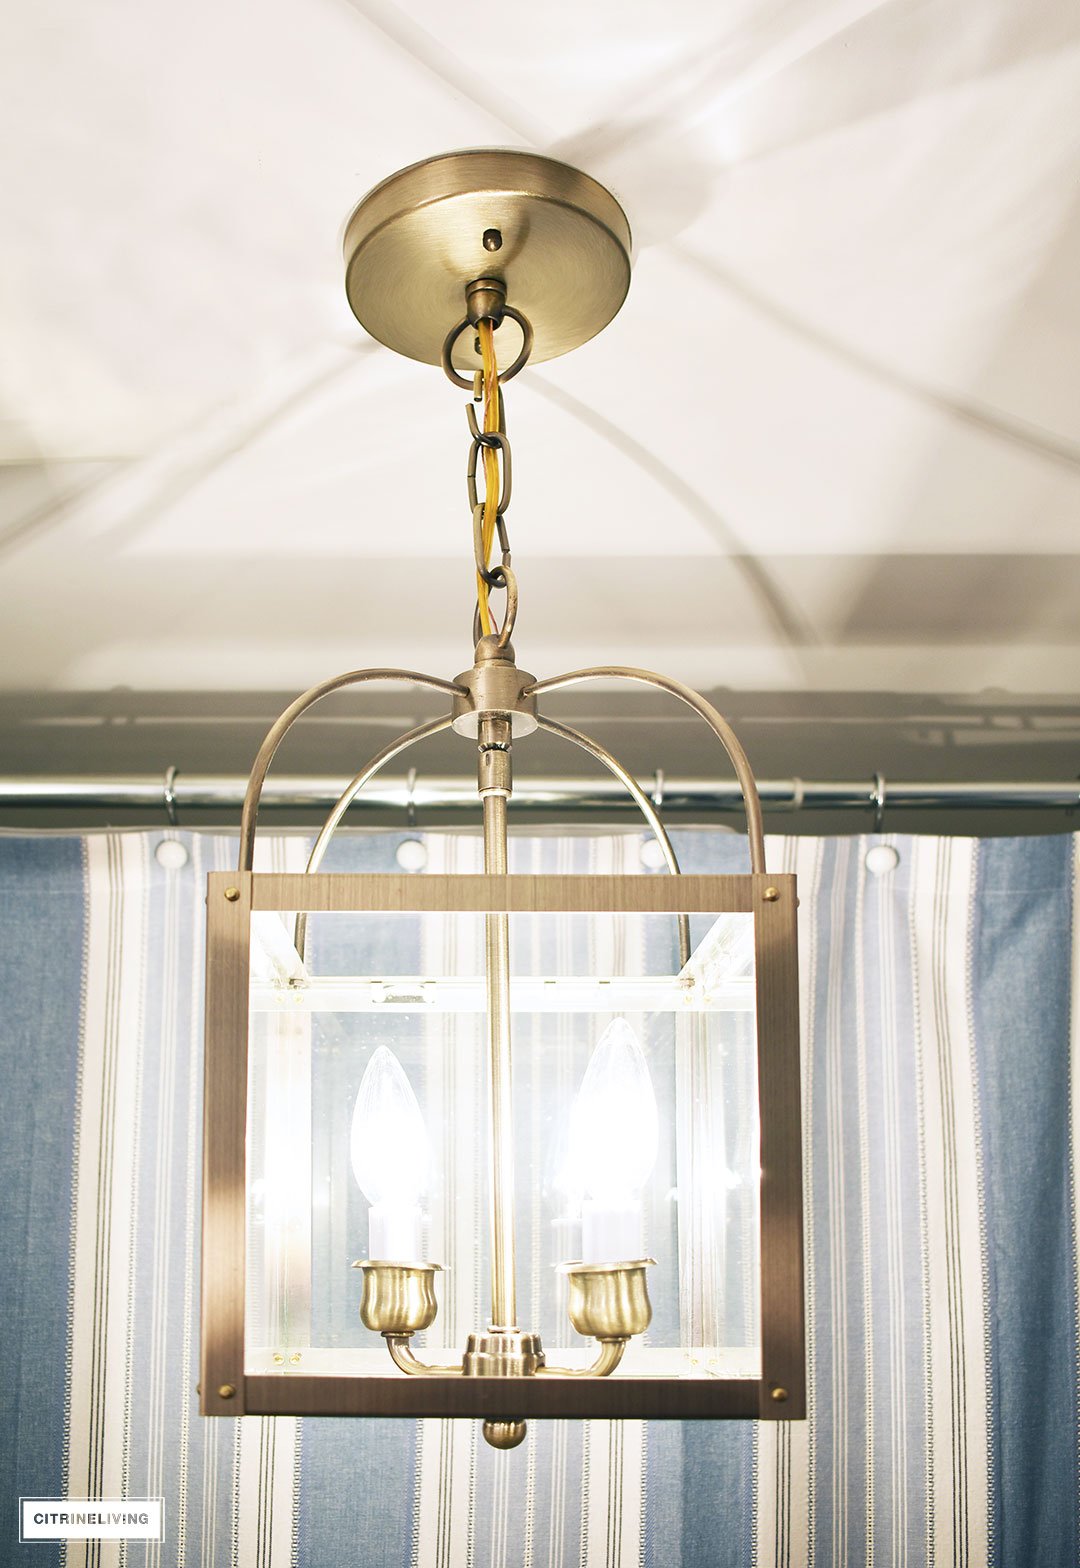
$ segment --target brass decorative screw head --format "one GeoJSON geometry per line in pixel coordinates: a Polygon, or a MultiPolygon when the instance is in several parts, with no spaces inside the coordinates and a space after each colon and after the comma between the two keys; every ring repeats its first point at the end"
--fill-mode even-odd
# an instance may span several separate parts
{"type": "Polygon", "coordinates": [[[771,1397],[776,1403],[785,1402],[789,1397],[787,1389],[781,1386],[774,1386],[771,1392],[771,1397]]]}
{"type": "Polygon", "coordinates": [[[235,1395],[236,1389],[234,1385],[230,1383],[220,1385],[217,1392],[220,1398],[225,1399],[230,1399],[235,1395]]]}
{"type": "Polygon", "coordinates": [[[240,890],[235,887],[229,887],[224,890],[224,896],[227,901],[232,902],[237,902],[240,898],[240,890]]]}
{"type": "Polygon", "coordinates": [[[778,888],[770,886],[763,891],[763,899],[768,902],[773,902],[778,900],[780,896],[778,888]]]}

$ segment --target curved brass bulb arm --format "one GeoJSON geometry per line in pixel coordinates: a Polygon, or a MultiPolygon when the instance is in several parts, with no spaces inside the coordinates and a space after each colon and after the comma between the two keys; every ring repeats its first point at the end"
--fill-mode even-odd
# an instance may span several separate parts
{"type": "Polygon", "coordinates": [[[400,1335],[389,1333],[383,1333],[390,1354],[395,1363],[402,1371],[411,1375],[430,1376],[449,1376],[462,1375],[462,1368],[460,1364],[447,1366],[431,1365],[422,1362],[413,1354],[410,1343],[411,1334],[400,1335]]]}
{"type": "Polygon", "coordinates": [[[619,679],[656,687],[677,697],[702,717],[720,740],[734,768],[742,792],[746,816],[752,872],[764,874],[765,870],[764,839],[760,800],[753,773],[745,753],[732,728],[718,711],[699,694],[681,682],[654,672],[632,667],[612,667],[584,669],[538,681],[523,690],[522,696],[528,697],[562,689],[588,680],[619,679]]]}
{"type": "MultiPolygon", "coordinates": [[[[416,1357],[411,1348],[411,1334],[383,1333],[391,1357],[400,1370],[412,1376],[452,1376],[463,1375],[462,1365],[434,1365],[423,1362],[416,1357]]],[[[586,1368],[566,1368],[543,1365],[529,1375],[538,1376],[550,1375],[579,1378],[607,1376],[617,1368],[623,1356],[628,1339],[607,1339],[599,1342],[599,1352],[594,1362],[586,1368]]]]}
{"type": "Polygon", "coordinates": [[[263,741],[250,774],[241,817],[238,871],[243,872],[252,870],[256,824],[262,786],[278,746],[293,724],[305,711],[328,694],[345,687],[376,681],[392,681],[424,686],[441,691],[451,696],[468,695],[455,683],[416,672],[393,668],[374,668],[350,672],[328,679],[299,696],[277,720],[263,741]]]}
{"type": "MultiPolygon", "coordinates": [[[[602,763],[621,782],[640,809],[661,848],[669,871],[674,875],[680,875],[680,866],[668,834],[653,803],[638,783],[616,758],[601,745],[583,732],[537,715],[538,727],[579,747],[602,763]]],[[[680,966],[684,966],[690,959],[690,939],[689,916],[680,913],[677,917],[679,934],[680,966]]]]}
{"type": "Polygon", "coordinates": [[[585,1369],[567,1368],[545,1365],[538,1369],[536,1376],[551,1375],[580,1378],[607,1376],[616,1369],[621,1361],[628,1342],[627,1338],[613,1338],[599,1341],[599,1350],[596,1360],[585,1369]]]}
{"type": "MultiPolygon", "coordinates": [[[[386,764],[416,742],[451,727],[452,717],[445,716],[421,725],[401,736],[378,753],[368,763],[348,784],[329,814],[310,853],[304,873],[311,874],[318,870],[334,834],[352,802],[360,791],[386,764]]],[[[296,917],[294,932],[294,945],[302,963],[305,955],[307,912],[299,912],[296,917]]]]}

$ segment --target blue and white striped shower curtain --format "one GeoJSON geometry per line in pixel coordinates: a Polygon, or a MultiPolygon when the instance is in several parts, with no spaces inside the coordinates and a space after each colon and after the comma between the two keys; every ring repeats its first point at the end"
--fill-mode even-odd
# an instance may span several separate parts
{"type": "MultiPolygon", "coordinates": [[[[1066,836],[1013,840],[898,838],[899,867],[875,878],[863,866],[868,839],[772,839],[769,865],[799,874],[811,1415],[802,1424],[533,1422],[526,1447],[508,1456],[486,1449],[472,1421],[201,1420],[195,1409],[204,873],[231,865],[235,846],[223,837],[181,834],[191,858],[181,870],[163,870],[153,855],[161,833],[0,838],[3,1138],[0,1144],[1,1561],[304,1568],[573,1568],[739,1568],[805,1564],[1057,1568],[1080,1561],[1076,1158],[1080,1081],[1071,999],[1077,976],[1076,841],[1066,836]],[[18,1545],[18,1495],[165,1497],[166,1539],[159,1545],[18,1545]]],[[[639,838],[518,839],[522,868],[639,870],[639,838]]],[[[744,846],[729,833],[677,833],[685,870],[743,870],[744,846]]],[[[338,867],[392,871],[399,834],[365,834],[341,840],[338,867]]],[[[281,837],[264,842],[262,868],[301,869],[307,841],[281,837]]],[[[441,839],[443,862],[472,868],[473,841],[441,839]]]]}

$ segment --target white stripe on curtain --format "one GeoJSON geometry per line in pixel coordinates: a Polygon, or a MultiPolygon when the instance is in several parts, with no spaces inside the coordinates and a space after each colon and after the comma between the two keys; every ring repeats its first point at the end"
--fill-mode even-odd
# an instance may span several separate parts
{"type": "Polygon", "coordinates": [[[987,1303],[984,1298],[981,1152],[975,1099],[968,956],[974,885],[974,841],[964,839],[912,840],[914,862],[912,915],[916,1016],[919,1062],[927,1317],[930,1455],[928,1555],[961,1568],[977,1568],[986,1562],[988,1543],[987,1303]]]}
{"type": "MultiPolygon", "coordinates": [[[[128,1492],[127,1443],[132,1364],[132,1302],[137,1265],[151,1267],[151,1259],[136,1259],[136,1172],[138,1152],[138,1103],[143,1061],[144,1022],[142,1012],[147,847],[143,839],[110,836],[87,840],[87,891],[83,1034],[77,1106],[71,1253],[71,1304],[69,1330],[66,1495],[74,1497],[124,1497],[128,1492]]],[[[122,1546],[88,1541],[68,1548],[67,1562],[101,1565],[119,1562],[122,1546]]]]}

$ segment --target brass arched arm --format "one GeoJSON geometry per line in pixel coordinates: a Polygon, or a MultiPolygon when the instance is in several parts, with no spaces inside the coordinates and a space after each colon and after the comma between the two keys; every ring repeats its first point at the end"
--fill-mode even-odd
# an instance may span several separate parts
{"type": "Polygon", "coordinates": [[[765,873],[764,836],[760,801],[753,773],[745,753],[732,728],[718,711],[693,689],[674,679],[649,671],[632,667],[596,667],[538,681],[523,690],[523,697],[537,696],[591,680],[624,680],[659,688],[677,697],[703,718],[721,742],[733,766],[742,792],[746,817],[752,872],[765,873]]]}
{"type": "MultiPolygon", "coordinates": [[[[311,850],[305,870],[306,875],[318,870],[335,831],[358,793],[386,764],[414,744],[451,726],[451,716],[444,716],[421,725],[401,736],[377,753],[359,773],[348,784],[329,814],[311,850]]],[[[294,945],[302,963],[305,955],[307,912],[299,912],[296,917],[294,932],[294,945]]]]}
{"type": "Polygon", "coordinates": [[[413,1353],[410,1342],[411,1334],[384,1333],[384,1339],[391,1357],[400,1370],[414,1376],[437,1376],[441,1377],[462,1375],[463,1371],[461,1364],[449,1365],[433,1365],[420,1361],[413,1353]]]}
{"type": "Polygon", "coordinates": [[[376,668],[349,672],[330,679],[310,689],[295,700],[278,719],[264,740],[250,774],[241,817],[238,871],[244,872],[252,870],[255,832],[262,786],[278,746],[293,724],[305,711],[328,694],[349,686],[378,681],[392,681],[423,686],[441,691],[451,696],[464,695],[463,689],[454,683],[416,672],[391,668],[376,668]]]}
{"type": "Polygon", "coordinates": [[[599,1341],[599,1350],[596,1358],[587,1368],[569,1368],[545,1365],[539,1368],[536,1375],[544,1375],[579,1378],[588,1377],[604,1377],[610,1375],[618,1366],[621,1361],[628,1342],[627,1338],[611,1338],[599,1341]]]}
{"type": "MultiPolygon", "coordinates": [[[[673,875],[680,875],[680,867],[673,845],[654,805],[640,785],[615,757],[597,742],[582,732],[538,715],[539,728],[581,748],[603,764],[623,785],[639,807],[660,846],[669,870],[673,875]]],[[[680,968],[689,961],[691,951],[689,917],[680,913],[677,917],[679,934],[680,968]]]]}

